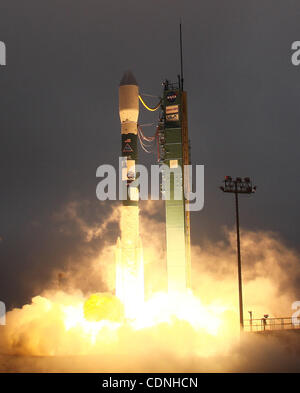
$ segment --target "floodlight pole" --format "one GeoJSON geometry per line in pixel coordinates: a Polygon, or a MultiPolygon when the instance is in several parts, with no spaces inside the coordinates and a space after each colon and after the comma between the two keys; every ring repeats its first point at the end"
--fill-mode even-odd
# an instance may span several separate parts
{"type": "Polygon", "coordinates": [[[251,181],[248,177],[243,180],[240,178],[236,178],[234,181],[231,176],[226,176],[224,181],[225,185],[219,188],[224,192],[229,193],[234,193],[235,195],[236,224],[237,238],[237,246],[238,268],[238,277],[239,299],[240,325],[241,332],[245,331],[244,330],[243,304],[242,280],[241,257],[240,241],[239,218],[239,211],[238,194],[242,193],[243,194],[253,194],[256,190],[256,186],[253,187],[251,181]]]}
{"type": "Polygon", "coordinates": [[[242,332],[244,329],[243,307],[243,303],[242,282],[241,261],[240,241],[239,220],[239,213],[238,194],[237,183],[235,180],[235,199],[236,217],[236,221],[237,241],[237,247],[238,267],[238,275],[239,295],[239,301],[240,321],[240,328],[242,332]]]}

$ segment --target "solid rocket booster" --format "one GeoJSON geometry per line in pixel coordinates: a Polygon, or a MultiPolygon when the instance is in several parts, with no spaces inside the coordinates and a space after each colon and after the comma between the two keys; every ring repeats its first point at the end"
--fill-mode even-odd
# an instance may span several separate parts
{"type": "Polygon", "coordinates": [[[137,124],[139,113],[139,92],[138,85],[132,73],[129,71],[124,74],[119,86],[119,112],[121,124],[121,134],[122,142],[121,146],[122,166],[121,171],[122,183],[126,185],[126,194],[121,209],[121,219],[120,223],[121,235],[117,242],[116,273],[116,294],[124,304],[126,314],[129,316],[135,313],[137,309],[141,306],[144,300],[144,275],[142,245],[139,233],[139,209],[138,205],[139,195],[139,188],[133,186],[133,182],[136,178],[136,166],[138,159],[138,146],[137,141],[138,135],[137,124]]]}

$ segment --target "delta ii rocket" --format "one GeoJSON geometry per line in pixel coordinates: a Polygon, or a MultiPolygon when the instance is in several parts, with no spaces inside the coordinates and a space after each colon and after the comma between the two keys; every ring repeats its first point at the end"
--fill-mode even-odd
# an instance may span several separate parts
{"type": "Polygon", "coordinates": [[[121,147],[122,164],[121,173],[123,188],[125,194],[121,208],[121,217],[120,224],[121,236],[117,241],[116,270],[116,295],[123,303],[125,308],[125,312],[128,317],[133,316],[142,304],[144,300],[144,274],[142,244],[139,234],[139,191],[138,187],[134,187],[133,183],[136,178],[136,165],[138,161],[138,146],[137,142],[138,136],[139,96],[139,90],[138,85],[132,73],[129,71],[124,74],[119,87],[119,111],[121,126],[121,138],[122,142],[121,147]]]}

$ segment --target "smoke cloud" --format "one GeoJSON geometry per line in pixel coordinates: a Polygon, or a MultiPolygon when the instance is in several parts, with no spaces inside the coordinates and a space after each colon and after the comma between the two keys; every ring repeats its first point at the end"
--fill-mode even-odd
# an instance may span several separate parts
{"type": "MultiPolygon", "coordinates": [[[[73,202],[53,216],[63,236],[72,236],[73,231],[80,232],[81,248],[80,258],[66,261],[60,269],[55,268],[50,276],[47,287],[28,304],[7,313],[7,325],[0,327],[0,370],[30,372],[34,371],[141,372],[183,372],[300,371],[300,354],[299,332],[280,332],[276,334],[249,333],[239,337],[236,248],[235,231],[227,228],[222,242],[214,243],[206,241],[200,246],[192,246],[192,277],[193,293],[170,300],[165,293],[166,281],[163,211],[158,203],[144,202],[141,218],[141,233],[144,250],[146,302],[144,313],[134,324],[108,321],[92,322],[85,321],[82,313],[84,302],[92,292],[115,291],[115,244],[118,234],[119,210],[111,208],[99,224],[89,225],[84,205],[73,202]]],[[[299,300],[300,258],[298,253],[285,245],[275,233],[259,231],[255,232],[243,230],[241,236],[245,319],[248,311],[253,311],[253,318],[261,318],[265,314],[275,317],[289,317],[292,313],[292,302],[299,300]]]]}

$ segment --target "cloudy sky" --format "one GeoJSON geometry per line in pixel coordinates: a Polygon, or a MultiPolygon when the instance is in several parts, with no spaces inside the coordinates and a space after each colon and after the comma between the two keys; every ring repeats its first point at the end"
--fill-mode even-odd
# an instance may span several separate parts
{"type": "MultiPolygon", "coordinates": [[[[118,112],[118,85],[124,71],[131,68],[139,83],[141,91],[155,95],[161,94],[161,82],[166,78],[175,81],[179,70],[178,47],[178,24],[181,16],[183,24],[185,85],[188,95],[189,129],[192,146],[192,163],[205,165],[205,208],[192,214],[192,242],[199,245],[203,239],[218,240],[224,236],[223,227],[234,225],[234,202],[231,196],[222,194],[219,188],[224,175],[250,176],[258,187],[257,195],[241,199],[241,224],[243,228],[276,231],[287,245],[300,250],[298,239],[300,213],[298,206],[300,191],[299,177],[300,69],[291,64],[291,43],[299,39],[300,3],[295,0],[251,0],[151,1],[55,0],[46,2],[38,0],[0,0],[0,38],[7,46],[7,67],[0,67],[0,120],[1,138],[0,149],[1,193],[0,216],[0,298],[10,306],[23,304],[34,292],[32,282],[45,280],[50,271],[76,255],[80,255],[80,235],[69,222],[69,237],[63,233],[55,217],[71,202],[84,203],[82,214],[87,222],[100,223],[108,205],[101,206],[96,198],[96,168],[102,164],[117,164],[120,148],[120,130],[118,112]]],[[[149,115],[142,112],[140,122],[149,122],[149,115]]]]}

